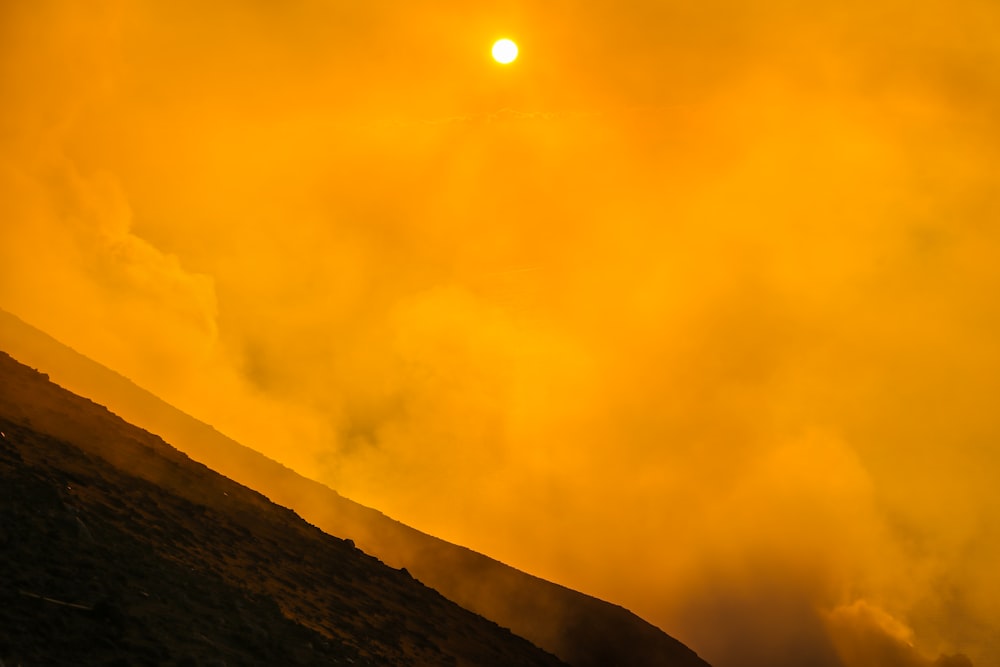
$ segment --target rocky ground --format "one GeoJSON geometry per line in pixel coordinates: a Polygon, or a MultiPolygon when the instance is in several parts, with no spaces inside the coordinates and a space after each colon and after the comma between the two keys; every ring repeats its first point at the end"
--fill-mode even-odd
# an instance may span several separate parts
{"type": "MultiPolygon", "coordinates": [[[[230,439],[137,386],[125,378],[74,351],[0,309],[0,347],[21,360],[53,372],[60,382],[108,406],[134,423],[160,435],[177,448],[216,471],[267,495],[332,535],[352,538],[364,551],[397,568],[407,568],[413,576],[461,606],[506,627],[574,667],[606,667],[611,664],[632,667],[708,667],[690,648],[626,609],[522,572],[488,557],[421,532],[339,495],[333,490],[301,475],[230,439]]],[[[44,418],[48,429],[60,430],[65,438],[79,437],[79,432],[65,429],[66,414],[44,418]]]]}
{"type": "Polygon", "coordinates": [[[405,570],[396,570],[357,550],[351,542],[327,535],[291,511],[189,459],[154,436],[129,425],[89,401],[69,394],[5,355],[0,356],[0,657],[5,665],[283,665],[306,664],[381,665],[560,665],[560,661],[499,626],[459,607],[413,579],[405,570]]]}

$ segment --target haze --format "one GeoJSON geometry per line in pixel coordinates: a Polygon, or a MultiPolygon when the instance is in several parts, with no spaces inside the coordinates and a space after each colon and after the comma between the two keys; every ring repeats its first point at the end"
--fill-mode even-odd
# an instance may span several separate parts
{"type": "Polygon", "coordinates": [[[538,575],[627,606],[688,644],[716,667],[1000,664],[1000,460],[1000,299],[1000,6],[991,1],[923,2],[440,2],[48,1],[0,5],[0,305],[242,442],[395,518],[538,575]],[[493,63],[488,49],[500,35],[516,39],[522,56],[507,68],[493,63]]]}

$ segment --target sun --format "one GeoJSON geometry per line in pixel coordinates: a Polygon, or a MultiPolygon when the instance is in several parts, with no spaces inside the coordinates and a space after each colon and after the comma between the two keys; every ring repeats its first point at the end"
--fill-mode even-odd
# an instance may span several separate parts
{"type": "Polygon", "coordinates": [[[512,40],[504,38],[495,42],[492,47],[492,54],[494,59],[499,63],[504,64],[508,64],[514,61],[518,55],[518,47],[512,40]]]}

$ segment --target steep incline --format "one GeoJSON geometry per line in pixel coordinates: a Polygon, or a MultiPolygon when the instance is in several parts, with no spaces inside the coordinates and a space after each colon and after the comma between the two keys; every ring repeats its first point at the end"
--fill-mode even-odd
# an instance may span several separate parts
{"type": "Polygon", "coordinates": [[[464,609],[410,577],[309,524],[289,510],[199,464],[152,435],[119,419],[102,407],[51,384],[45,377],[0,353],[0,659],[6,664],[292,665],[296,664],[556,666],[563,663],[525,640],[464,609]]]}
{"type": "Polygon", "coordinates": [[[125,378],[79,354],[0,309],[0,346],[19,359],[53,374],[56,381],[111,408],[126,419],[156,433],[192,457],[224,475],[268,495],[273,501],[291,508],[330,534],[352,539],[362,549],[395,567],[405,568],[423,582],[464,607],[482,615],[524,637],[575,667],[626,665],[633,667],[706,667],[706,663],[689,648],[626,609],[530,575],[475,552],[417,531],[372,509],[362,506],[230,439],[137,386],[125,378]]]}

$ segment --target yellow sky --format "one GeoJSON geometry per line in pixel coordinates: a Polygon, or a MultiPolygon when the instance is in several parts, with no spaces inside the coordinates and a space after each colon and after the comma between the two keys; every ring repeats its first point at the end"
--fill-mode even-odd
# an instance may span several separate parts
{"type": "Polygon", "coordinates": [[[0,305],[239,440],[398,519],[549,578],[628,606],[689,644],[718,667],[929,664],[940,654],[964,653],[977,665],[1000,664],[1000,449],[1000,39],[1000,6],[992,0],[929,2],[438,2],[42,0],[0,6],[0,305]],[[491,61],[490,46],[505,35],[519,41],[520,57],[508,67],[491,61]]]}

